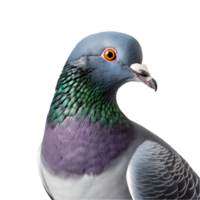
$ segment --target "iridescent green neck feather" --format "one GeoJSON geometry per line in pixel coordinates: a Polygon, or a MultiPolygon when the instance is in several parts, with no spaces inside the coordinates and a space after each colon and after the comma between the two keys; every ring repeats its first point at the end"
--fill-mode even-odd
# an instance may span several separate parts
{"type": "Polygon", "coordinates": [[[91,123],[99,122],[103,126],[106,128],[112,127],[116,125],[121,125],[129,127],[129,122],[127,118],[123,114],[120,110],[116,102],[116,95],[110,95],[106,90],[105,85],[102,85],[92,80],[90,75],[91,71],[89,70],[77,68],[73,65],[67,64],[64,68],[57,83],[55,95],[54,95],[48,115],[47,120],[51,124],[52,130],[57,124],[61,124],[67,116],[77,116],[77,120],[82,121],[88,116],[91,123]]]}

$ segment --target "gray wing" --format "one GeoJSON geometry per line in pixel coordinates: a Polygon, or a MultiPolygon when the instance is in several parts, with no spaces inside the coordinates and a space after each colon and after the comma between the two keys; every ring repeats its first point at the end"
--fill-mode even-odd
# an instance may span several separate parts
{"type": "Polygon", "coordinates": [[[131,159],[127,171],[127,181],[130,193],[135,200],[144,199],[200,199],[200,180],[199,178],[192,169],[182,157],[175,152],[172,152],[158,143],[151,141],[146,141],[140,145],[131,159]]]}

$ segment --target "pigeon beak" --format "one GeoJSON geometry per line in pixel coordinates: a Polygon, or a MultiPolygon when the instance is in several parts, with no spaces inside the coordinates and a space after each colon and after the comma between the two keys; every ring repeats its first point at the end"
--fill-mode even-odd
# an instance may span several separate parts
{"type": "Polygon", "coordinates": [[[135,63],[137,64],[133,64],[130,66],[130,70],[131,69],[133,73],[137,75],[138,80],[144,83],[148,86],[152,88],[156,91],[157,89],[157,84],[155,80],[156,79],[153,79],[150,75],[150,73],[149,73],[147,68],[146,65],[135,63]]]}

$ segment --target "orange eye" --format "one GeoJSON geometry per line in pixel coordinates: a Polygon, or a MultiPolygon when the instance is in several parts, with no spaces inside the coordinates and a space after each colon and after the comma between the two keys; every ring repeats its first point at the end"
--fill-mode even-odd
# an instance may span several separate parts
{"type": "Polygon", "coordinates": [[[115,59],[116,58],[116,54],[114,50],[110,49],[108,49],[104,52],[104,56],[106,60],[111,61],[115,59]]]}

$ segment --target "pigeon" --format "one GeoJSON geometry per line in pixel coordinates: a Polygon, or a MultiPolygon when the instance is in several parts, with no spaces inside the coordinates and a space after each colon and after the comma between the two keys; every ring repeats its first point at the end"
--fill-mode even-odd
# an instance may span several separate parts
{"type": "Polygon", "coordinates": [[[86,37],[77,44],[68,58],[65,64],[57,83],[54,96],[47,116],[43,140],[38,153],[38,164],[40,176],[44,187],[49,196],[53,200],[92,199],[133,199],[137,200],[158,199],[200,199],[200,179],[189,165],[173,148],[160,138],[145,128],[127,118],[120,109],[116,100],[116,95],[119,88],[124,84],[131,81],[141,82],[153,89],[157,91],[157,84],[154,78],[150,74],[146,66],[142,62],[143,55],[141,47],[137,40],[131,36],[123,33],[115,32],[101,32],[86,37]]]}

